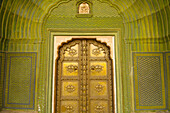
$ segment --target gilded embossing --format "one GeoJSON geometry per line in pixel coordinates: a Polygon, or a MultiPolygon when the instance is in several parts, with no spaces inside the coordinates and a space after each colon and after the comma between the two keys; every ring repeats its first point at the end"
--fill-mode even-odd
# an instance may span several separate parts
{"type": "Polygon", "coordinates": [[[90,75],[93,76],[107,76],[107,62],[103,61],[91,61],[90,64],[90,75]]]}
{"type": "Polygon", "coordinates": [[[78,70],[78,66],[74,65],[70,65],[66,66],[68,72],[72,73],[73,72],[78,70]]]}
{"type": "Polygon", "coordinates": [[[73,81],[69,80],[71,81],[66,80],[68,81],[63,81],[62,84],[62,94],[61,92],[62,96],[66,96],[63,98],[68,98],[75,97],[79,95],[78,91],[79,92],[78,84],[79,85],[78,81],[73,81]]]}
{"type": "Polygon", "coordinates": [[[91,80],[90,83],[90,95],[95,98],[100,97],[98,96],[103,96],[103,98],[106,98],[108,94],[107,89],[108,89],[107,85],[107,81],[105,80],[91,80]]]}
{"type": "Polygon", "coordinates": [[[105,51],[104,47],[100,47],[102,46],[90,44],[90,56],[93,57],[104,57],[106,55],[106,51],[105,51]]]}
{"type": "Polygon", "coordinates": [[[68,101],[64,100],[66,101],[61,101],[61,103],[60,112],[58,113],[79,113],[78,106],[79,108],[78,101],[68,101]]]}
{"type": "Polygon", "coordinates": [[[64,56],[67,57],[78,57],[78,44],[74,44],[76,45],[70,47],[66,47],[64,51],[64,56]]]}
{"type": "Polygon", "coordinates": [[[111,112],[107,111],[113,109],[108,106],[108,101],[107,100],[103,101],[105,100],[101,100],[97,99],[99,100],[92,100],[90,104],[91,104],[90,113],[112,113],[114,112],[110,111],[111,112]]]}
{"type": "Polygon", "coordinates": [[[95,105],[95,112],[98,113],[104,113],[104,109],[105,107],[101,105],[97,105],[96,107],[95,105]]]}
{"type": "Polygon", "coordinates": [[[98,92],[101,92],[102,91],[104,86],[100,84],[98,84],[95,86],[95,90],[98,92]]]}
{"type": "Polygon", "coordinates": [[[76,55],[77,54],[77,50],[75,49],[66,48],[68,49],[66,50],[71,57],[72,55],[72,57],[76,55]]]}
{"type": "Polygon", "coordinates": [[[65,106],[67,113],[73,113],[74,111],[74,107],[70,105],[66,105],[68,106],[65,106]]]}
{"type": "Polygon", "coordinates": [[[66,88],[67,92],[71,93],[75,91],[75,87],[73,85],[70,85],[66,86],[66,88]]]}
{"type": "Polygon", "coordinates": [[[97,48],[92,50],[92,54],[96,55],[97,57],[101,52],[99,48],[97,48]]]}
{"type": "Polygon", "coordinates": [[[62,69],[63,76],[78,76],[78,63],[76,62],[70,61],[67,61],[63,62],[63,66],[62,64],[63,70],[62,69]]]}
{"type": "Polygon", "coordinates": [[[70,49],[69,51],[69,55],[72,56],[76,55],[77,54],[77,50],[73,49],[70,49]]]}
{"type": "Polygon", "coordinates": [[[101,72],[103,70],[103,66],[99,65],[92,65],[91,68],[92,72],[93,70],[97,72],[101,72]]]}

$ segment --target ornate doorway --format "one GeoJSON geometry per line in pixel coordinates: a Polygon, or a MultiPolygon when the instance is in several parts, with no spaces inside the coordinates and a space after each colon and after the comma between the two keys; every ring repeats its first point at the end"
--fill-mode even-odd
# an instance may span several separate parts
{"type": "Polygon", "coordinates": [[[113,113],[113,88],[113,83],[112,62],[110,58],[110,50],[106,45],[96,41],[97,40],[89,39],[79,39],[63,44],[63,45],[59,50],[59,56],[60,56],[57,61],[57,72],[56,87],[57,85],[56,92],[56,113],[113,113]]]}

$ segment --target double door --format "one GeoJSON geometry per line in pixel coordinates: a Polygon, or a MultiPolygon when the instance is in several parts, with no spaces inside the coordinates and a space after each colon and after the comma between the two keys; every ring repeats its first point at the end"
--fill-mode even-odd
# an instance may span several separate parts
{"type": "Polygon", "coordinates": [[[96,41],[97,40],[91,40],[84,39],[80,40],[73,40],[70,42],[63,44],[63,46],[59,48],[59,56],[60,56],[57,61],[57,72],[56,87],[57,85],[56,92],[56,113],[113,113],[113,84],[112,63],[110,57],[110,51],[108,47],[106,45],[96,41]]]}

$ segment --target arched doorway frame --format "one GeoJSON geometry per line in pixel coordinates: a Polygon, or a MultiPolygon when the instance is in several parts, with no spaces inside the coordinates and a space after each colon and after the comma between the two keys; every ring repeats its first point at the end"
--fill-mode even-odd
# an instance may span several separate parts
{"type": "Polygon", "coordinates": [[[47,93],[48,91],[47,98],[47,112],[50,113],[54,113],[55,93],[55,63],[58,56],[57,57],[58,52],[58,48],[63,44],[61,43],[65,43],[75,38],[77,39],[82,38],[91,39],[91,38],[95,39],[94,38],[102,43],[106,43],[106,45],[110,47],[111,51],[111,58],[113,61],[114,71],[113,69],[114,77],[113,81],[114,93],[114,103],[115,113],[119,113],[119,109],[122,102],[122,85],[121,69],[121,30],[119,29],[48,29],[49,33],[48,44],[48,48],[49,60],[48,58],[49,64],[48,68],[47,87],[47,93]]]}

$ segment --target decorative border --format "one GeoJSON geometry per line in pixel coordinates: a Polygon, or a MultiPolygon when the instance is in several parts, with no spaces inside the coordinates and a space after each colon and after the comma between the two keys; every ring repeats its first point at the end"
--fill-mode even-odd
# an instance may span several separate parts
{"type": "MultiPolygon", "coordinates": [[[[168,88],[168,109],[170,110],[170,92],[168,88]]],[[[167,66],[169,64],[169,68],[168,67],[167,71],[170,71],[170,54],[169,53],[168,59],[169,57],[168,61],[169,63],[167,63],[167,66]]],[[[168,76],[168,87],[169,89],[170,87],[170,77],[168,76]]],[[[167,76],[168,75],[170,75],[170,72],[167,72],[167,76]]]]}
{"type": "Polygon", "coordinates": [[[0,80],[2,75],[2,74],[1,70],[2,72],[2,61],[3,63],[1,54],[0,52],[0,80]]]}
{"type": "Polygon", "coordinates": [[[2,56],[0,56],[0,77],[1,79],[1,74],[2,62],[2,56]]]}
{"type": "Polygon", "coordinates": [[[15,104],[26,105],[30,105],[30,101],[31,91],[31,86],[32,72],[32,57],[28,56],[10,56],[9,70],[9,75],[8,84],[8,91],[7,104],[15,104]],[[10,79],[11,75],[10,76],[11,64],[11,58],[15,58],[16,57],[22,57],[29,58],[27,57],[31,58],[31,68],[30,73],[31,71],[30,77],[30,81],[29,94],[29,103],[9,103],[9,91],[10,93],[9,88],[10,84],[9,83],[10,83],[10,79]]]}
{"type": "Polygon", "coordinates": [[[4,66],[5,62],[5,53],[4,52],[0,52],[1,61],[0,68],[0,89],[1,87],[0,92],[0,110],[3,106],[3,86],[4,74],[4,70],[5,64],[4,66]]]}
{"type": "Polygon", "coordinates": [[[161,52],[134,52],[132,53],[133,59],[133,65],[134,69],[133,67],[134,79],[134,96],[135,106],[135,110],[165,110],[167,108],[166,99],[166,90],[165,81],[164,66],[164,54],[161,52]],[[138,85],[135,84],[138,84],[138,80],[137,67],[137,57],[140,57],[138,56],[143,56],[156,57],[154,56],[160,57],[161,72],[161,76],[162,90],[162,106],[140,106],[139,104],[138,89],[138,85]]]}
{"type": "Polygon", "coordinates": [[[36,72],[36,67],[37,53],[35,52],[11,52],[9,53],[5,53],[7,54],[6,57],[6,70],[5,77],[4,81],[5,79],[4,88],[4,101],[3,99],[4,103],[4,108],[13,109],[34,109],[35,99],[35,88],[36,72]],[[13,57],[30,57],[31,59],[31,63],[30,84],[29,99],[29,103],[8,103],[9,89],[9,84],[10,70],[11,58],[13,57]],[[32,95],[31,93],[32,91],[32,95]]]}
{"type": "Polygon", "coordinates": [[[167,98],[168,102],[167,105],[168,103],[168,110],[170,110],[170,52],[166,52],[165,55],[166,59],[165,57],[166,61],[165,59],[166,63],[166,70],[167,82],[166,80],[167,86],[167,96],[168,100],[167,98]]]}

